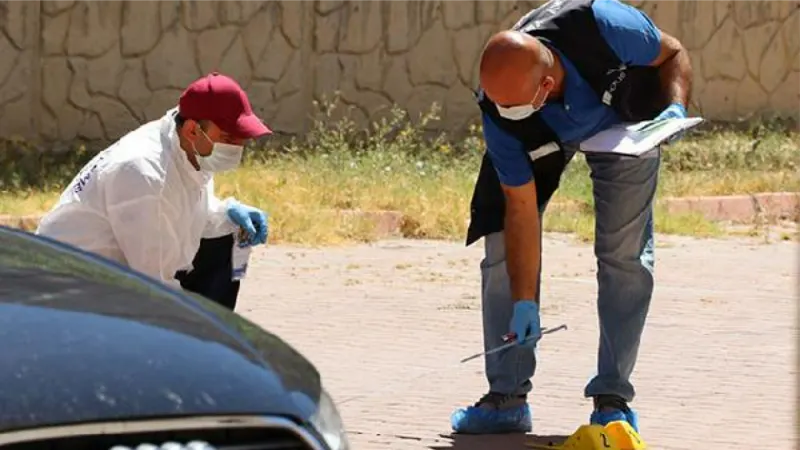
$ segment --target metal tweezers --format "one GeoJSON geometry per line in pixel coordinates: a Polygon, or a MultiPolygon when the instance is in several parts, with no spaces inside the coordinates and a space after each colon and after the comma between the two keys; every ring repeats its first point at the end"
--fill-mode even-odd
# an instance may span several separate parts
{"type": "MultiPolygon", "coordinates": [[[[507,343],[484,352],[478,353],[465,358],[460,361],[460,363],[463,363],[479,357],[488,355],[496,353],[505,350],[514,346],[518,344],[515,339],[510,339],[507,343]]],[[[541,331],[541,336],[555,332],[563,329],[564,330],[568,329],[566,323],[561,325],[553,328],[546,328],[541,331]]],[[[533,339],[530,336],[527,340],[533,339]]]]}

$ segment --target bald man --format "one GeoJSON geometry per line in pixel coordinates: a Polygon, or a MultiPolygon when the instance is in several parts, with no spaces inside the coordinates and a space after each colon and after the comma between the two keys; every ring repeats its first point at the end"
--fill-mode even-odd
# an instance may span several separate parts
{"type": "MultiPolygon", "coordinates": [[[[541,334],[540,316],[541,216],[579,142],[619,122],[685,116],[690,94],[691,67],[688,55],[678,40],[658,29],[642,11],[615,0],[553,0],[527,14],[512,28],[490,37],[481,56],[479,101],[487,150],[472,200],[472,218],[467,244],[484,237],[485,257],[481,262],[484,344],[487,350],[503,344],[506,336],[516,337],[517,345],[509,350],[486,356],[485,369],[490,390],[473,405],[456,410],[451,417],[453,430],[462,433],[526,432],[532,430],[532,414],[527,400],[536,366],[536,344],[541,334]]],[[[599,349],[597,355],[597,372],[585,388],[584,396],[593,400],[589,422],[602,425],[622,419],[638,430],[638,415],[627,405],[635,398],[631,379],[653,290],[653,206],[661,151],[657,147],[639,158],[587,155],[595,205],[595,252],[598,268],[599,349]]],[[[546,393],[540,393],[541,404],[546,408],[546,393]]]]}

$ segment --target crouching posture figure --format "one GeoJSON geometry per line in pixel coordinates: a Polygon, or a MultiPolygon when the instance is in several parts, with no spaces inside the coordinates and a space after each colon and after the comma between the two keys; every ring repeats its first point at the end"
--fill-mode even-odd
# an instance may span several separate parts
{"type": "Polygon", "coordinates": [[[234,169],[240,164],[245,141],[271,134],[271,130],[253,113],[247,96],[233,79],[216,72],[194,81],[180,96],[177,107],[166,112],[163,117],[145,124],[124,136],[96,156],[78,173],[55,206],[41,221],[37,234],[44,235],[110,259],[163,282],[204,296],[232,310],[237,300],[241,267],[234,267],[232,255],[241,248],[266,243],[268,231],[266,214],[256,208],[242,204],[231,198],[220,200],[214,194],[214,173],[234,169]],[[241,230],[247,237],[243,240],[234,239],[241,230]]]}

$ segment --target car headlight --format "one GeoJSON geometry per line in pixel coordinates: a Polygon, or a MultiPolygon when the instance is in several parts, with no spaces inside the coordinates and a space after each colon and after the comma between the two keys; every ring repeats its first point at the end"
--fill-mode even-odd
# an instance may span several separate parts
{"type": "Polygon", "coordinates": [[[322,436],[326,444],[333,450],[349,450],[350,448],[340,415],[330,395],[323,389],[321,392],[317,410],[310,419],[311,424],[315,427],[317,432],[322,436]]]}

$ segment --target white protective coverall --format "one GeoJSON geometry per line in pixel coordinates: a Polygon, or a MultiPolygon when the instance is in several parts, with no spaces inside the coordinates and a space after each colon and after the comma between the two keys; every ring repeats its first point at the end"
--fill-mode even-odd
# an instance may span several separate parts
{"type": "Polygon", "coordinates": [[[38,233],[105,257],[178,288],[181,284],[173,278],[177,270],[189,270],[202,238],[211,238],[233,233],[238,229],[227,217],[227,207],[232,198],[223,201],[214,196],[214,182],[212,173],[196,171],[179,145],[174,118],[177,108],[168,111],[162,118],[150,122],[129,133],[93,158],[76,176],[62,194],[59,201],[40,223],[38,233]]]}

